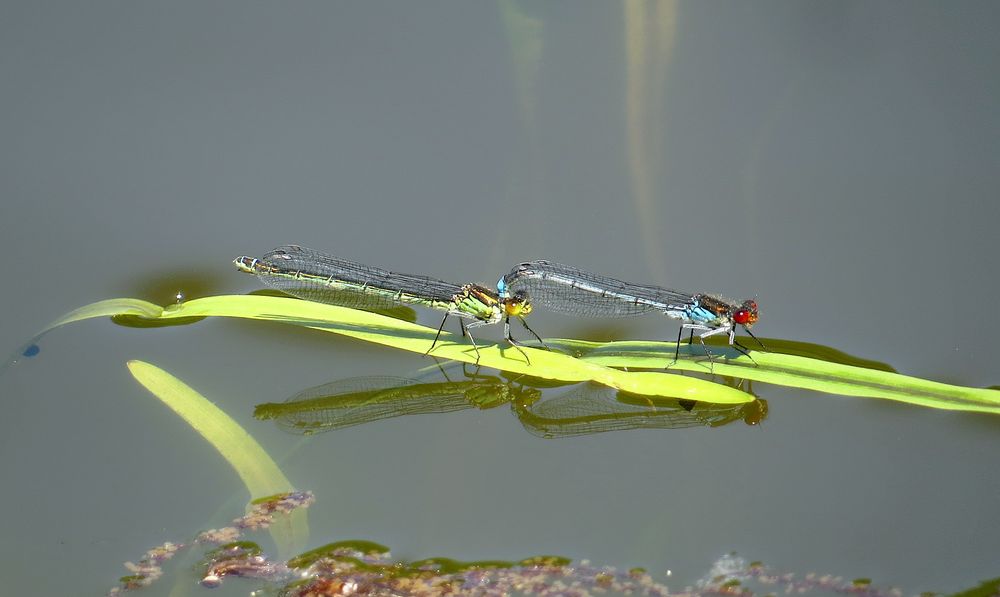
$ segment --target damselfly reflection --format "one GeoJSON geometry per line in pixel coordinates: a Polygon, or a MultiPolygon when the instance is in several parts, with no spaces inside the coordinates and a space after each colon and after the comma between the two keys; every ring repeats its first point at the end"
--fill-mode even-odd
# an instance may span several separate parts
{"type": "Polygon", "coordinates": [[[492,376],[473,376],[461,381],[421,381],[402,377],[380,376],[364,376],[344,379],[303,390],[282,403],[267,403],[258,405],[253,413],[256,419],[274,419],[279,426],[290,433],[313,434],[405,415],[445,413],[472,408],[487,409],[514,401],[529,402],[537,400],[542,393],[539,389],[526,387],[492,376]]]}
{"type": "Polygon", "coordinates": [[[643,396],[615,390],[589,381],[566,393],[527,405],[512,404],[515,413],[526,430],[535,435],[546,438],[567,437],[633,429],[676,429],[692,427],[719,427],[741,420],[748,425],[757,425],[767,416],[768,408],[766,400],[758,398],[752,402],[734,405],[699,402],[688,400],[643,396]]]}
{"type": "Polygon", "coordinates": [[[673,429],[698,426],[719,427],[737,420],[755,426],[768,414],[765,400],[737,405],[718,405],[685,400],[634,395],[591,383],[574,385],[568,391],[552,387],[551,383],[531,378],[467,374],[464,379],[436,381],[387,376],[352,377],[303,390],[284,402],[259,404],[255,409],[254,417],[261,420],[273,419],[283,430],[298,434],[314,434],[405,415],[445,413],[474,408],[484,410],[507,404],[528,432],[544,438],[566,437],[632,429],[673,429]]]}

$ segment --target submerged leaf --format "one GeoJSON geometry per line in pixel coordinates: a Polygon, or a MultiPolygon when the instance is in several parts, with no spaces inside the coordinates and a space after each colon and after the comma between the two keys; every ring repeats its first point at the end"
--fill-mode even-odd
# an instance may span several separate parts
{"type": "MultiPolygon", "coordinates": [[[[128,362],[128,368],[137,381],[170,408],[211,444],[239,475],[251,496],[271,496],[292,491],[292,485],[264,449],[235,421],[213,403],[172,375],[154,365],[141,361],[133,360],[128,362]]],[[[290,553],[306,543],[308,538],[308,530],[304,511],[297,511],[291,515],[290,526],[275,525],[271,527],[272,533],[283,553],[290,553]]]]}
{"type": "Polygon", "coordinates": [[[163,308],[156,304],[138,299],[124,298],[99,301],[74,310],[54,321],[41,330],[38,334],[22,347],[0,367],[0,373],[16,363],[23,357],[28,358],[36,356],[41,350],[37,344],[44,335],[56,328],[66,324],[99,317],[141,316],[148,321],[154,321],[163,312],[163,308]]]}
{"type": "Polygon", "coordinates": [[[130,315],[140,316],[149,319],[155,319],[163,313],[164,309],[158,305],[144,300],[127,298],[120,298],[100,301],[85,306],[72,311],[53,322],[41,331],[39,335],[43,334],[57,327],[70,323],[98,317],[106,317],[130,315]]]}

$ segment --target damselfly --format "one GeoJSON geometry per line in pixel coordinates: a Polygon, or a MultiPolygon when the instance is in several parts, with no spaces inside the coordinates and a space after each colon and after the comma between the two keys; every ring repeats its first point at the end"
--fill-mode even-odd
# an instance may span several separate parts
{"type": "MultiPolygon", "coordinates": [[[[301,299],[356,308],[383,309],[405,304],[445,311],[445,315],[428,353],[435,347],[449,314],[461,319],[463,334],[469,329],[504,321],[504,338],[528,358],[510,333],[510,317],[521,319],[532,311],[526,291],[513,291],[502,299],[491,289],[475,284],[459,285],[424,276],[396,273],[346,260],[314,250],[294,245],[286,245],[273,250],[260,259],[241,255],[233,263],[242,271],[255,274],[266,285],[301,299]]],[[[479,359],[478,347],[470,332],[469,337],[479,359]]]]}
{"type": "Polygon", "coordinates": [[[736,325],[742,326],[750,336],[759,342],[749,329],[758,319],[758,307],[755,300],[746,300],[739,304],[717,296],[702,293],[692,294],[650,285],[634,284],[550,261],[538,260],[519,264],[498,281],[498,294],[501,299],[526,291],[531,295],[533,302],[557,311],[573,315],[596,317],[627,317],[653,312],[659,312],[683,322],[679,330],[674,362],[678,359],[680,339],[684,330],[690,330],[692,340],[696,333],[711,360],[712,356],[705,343],[704,338],[726,334],[730,345],[749,357],[746,349],[735,340],[736,325]]]}

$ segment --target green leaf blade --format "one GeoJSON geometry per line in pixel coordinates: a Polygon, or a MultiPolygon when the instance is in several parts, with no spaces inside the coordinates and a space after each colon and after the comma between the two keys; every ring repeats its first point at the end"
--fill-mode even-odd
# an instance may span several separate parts
{"type": "MultiPolygon", "coordinates": [[[[738,404],[752,401],[755,397],[735,388],[703,379],[669,374],[681,371],[692,371],[849,396],[888,399],[930,408],[1000,414],[1000,391],[992,388],[969,388],[898,374],[884,366],[875,368],[775,352],[752,352],[753,360],[727,347],[712,347],[713,359],[695,353],[700,347],[683,346],[680,359],[674,362],[675,343],[661,342],[621,342],[601,343],[555,339],[546,341],[550,346],[574,353],[578,357],[524,346],[530,365],[516,348],[484,343],[480,348],[478,364],[516,374],[566,382],[595,381],[630,393],[688,399],[721,404],[738,404]]],[[[45,329],[93,317],[124,314],[137,315],[163,322],[209,316],[264,320],[315,329],[422,354],[431,349],[437,329],[373,313],[285,297],[232,295],[202,298],[164,308],[136,299],[112,299],[77,309],[45,329]]],[[[444,331],[431,355],[476,364],[476,352],[467,340],[444,331]]]]}
{"type": "MultiPolygon", "coordinates": [[[[152,364],[137,360],[127,362],[128,370],[139,383],[186,422],[214,448],[236,472],[253,498],[293,491],[293,487],[274,461],[252,436],[222,410],[176,377],[152,364]]],[[[282,553],[290,553],[299,549],[308,542],[308,527],[305,511],[299,510],[292,513],[288,525],[274,525],[270,529],[282,553]]]]}

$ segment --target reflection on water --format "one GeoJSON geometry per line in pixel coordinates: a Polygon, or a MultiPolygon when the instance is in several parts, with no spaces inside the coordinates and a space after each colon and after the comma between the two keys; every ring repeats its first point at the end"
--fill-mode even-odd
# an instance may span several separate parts
{"type": "Polygon", "coordinates": [[[719,427],[741,420],[748,425],[758,425],[768,414],[767,402],[759,398],[749,403],[733,405],[703,403],[689,400],[643,396],[615,390],[592,383],[586,383],[566,393],[528,405],[512,404],[514,411],[527,431],[544,438],[570,437],[604,432],[637,429],[675,429],[693,427],[719,427]]]}
{"type": "MultiPolygon", "coordinates": [[[[451,380],[444,368],[440,370],[443,380],[382,376],[353,377],[335,381],[301,391],[284,402],[257,404],[253,415],[260,420],[274,419],[283,430],[300,434],[314,434],[395,417],[420,414],[439,414],[474,408],[484,410],[507,404],[528,432],[543,438],[567,437],[634,429],[674,429],[699,426],[718,427],[740,420],[749,425],[757,425],[767,416],[767,402],[759,398],[751,403],[732,405],[702,403],[689,400],[643,396],[615,390],[595,383],[575,384],[568,391],[555,389],[566,385],[524,376],[488,375],[468,372],[462,367],[463,380],[451,380]]],[[[730,386],[751,385],[731,378],[718,378],[730,386]]]]}
{"type": "Polygon", "coordinates": [[[440,381],[422,382],[404,377],[376,376],[354,377],[335,381],[301,391],[284,402],[259,404],[253,414],[258,420],[274,419],[281,428],[294,433],[312,434],[405,415],[445,413],[471,408],[489,409],[515,400],[531,402],[540,398],[540,390],[505,381],[497,376],[471,375],[464,381],[440,381]]]}
{"type": "Polygon", "coordinates": [[[150,301],[159,304],[174,300],[178,302],[219,294],[225,284],[211,268],[183,264],[183,267],[163,266],[141,271],[120,282],[111,292],[117,293],[150,301]]]}

